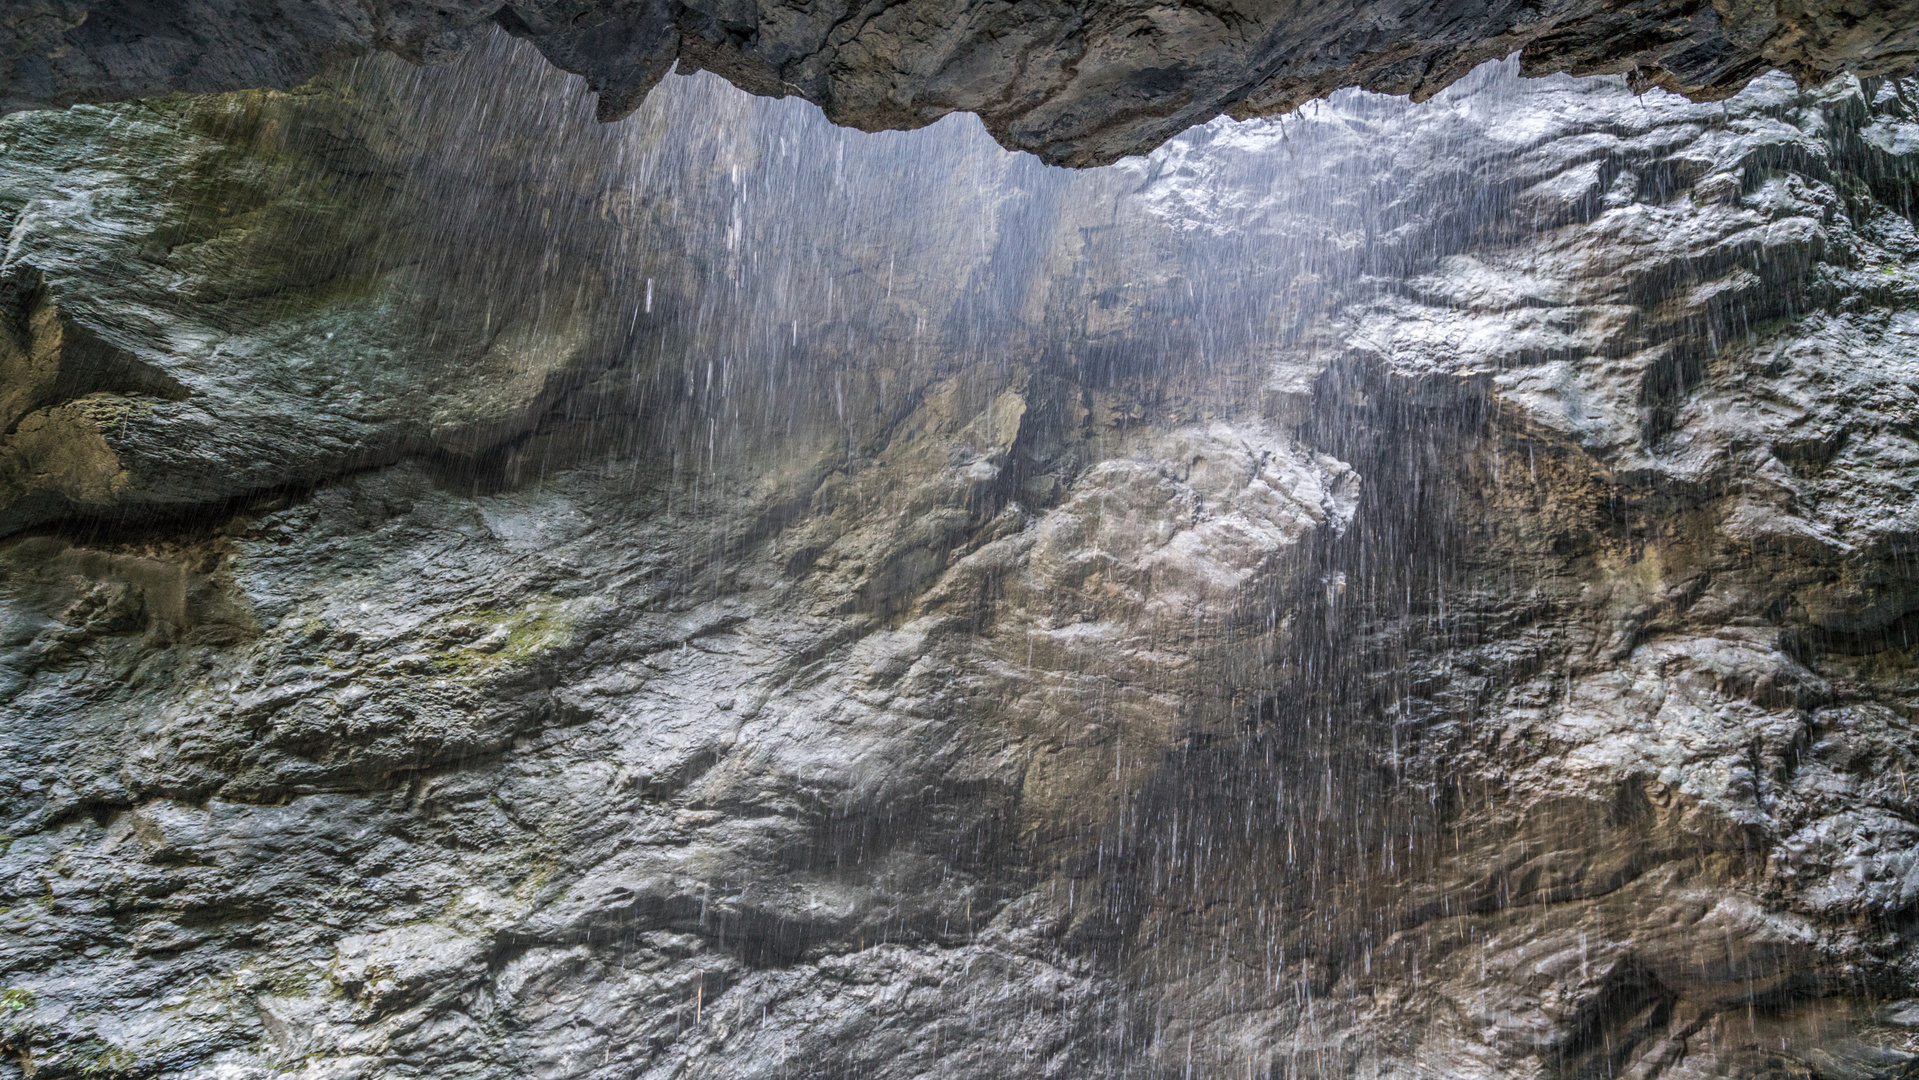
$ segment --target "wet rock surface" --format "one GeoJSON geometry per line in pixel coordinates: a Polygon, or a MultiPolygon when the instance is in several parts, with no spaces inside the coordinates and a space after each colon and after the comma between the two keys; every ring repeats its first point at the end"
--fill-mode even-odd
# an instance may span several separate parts
{"type": "Polygon", "coordinates": [[[1094,165],[1149,151],[1193,125],[1218,117],[1270,116],[1345,87],[1425,97],[1457,81],[1478,64],[1523,52],[1529,73],[1618,74],[1701,98],[1722,98],[1773,68],[1816,83],[1844,71],[1863,76],[1906,73],[1919,57],[1919,7],[1907,0],[1674,0],[1414,3],[1409,0],[1363,3],[1234,2],[1186,5],[1140,2],[957,5],[941,0],[788,3],[645,0],[326,0],[289,6],[239,0],[23,0],[0,15],[0,109],[34,108],[188,92],[294,87],[343,59],[382,50],[427,63],[455,55],[494,25],[532,42],[551,62],[592,82],[604,119],[629,114],[668,71],[712,70],[755,95],[806,97],[839,123],[871,130],[921,127],[953,111],[975,112],[1000,143],[1059,164],[1094,165]]]}
{"type": "Polygon", "coordinates": [[[1911,87],[1849,78],[1807,91],[1776,75],[1716,104],[1489,67],[1423,105],[1351,93],[1277,123],[1209,125],[1113,170],[1065,174],[999,151],[968,121],[870,139],[702,78],[673,81],[625,126],[595,127],[590,95],[496,39],[463,64],[417,72],[381,59],[301,90],[17,115],[0,122],[7,321],[0,661],[0,1039],[18,1076],[1401,1076],[1899,1077],[1915,1067],[1914,809],[1919,419],[1911,87]]]}

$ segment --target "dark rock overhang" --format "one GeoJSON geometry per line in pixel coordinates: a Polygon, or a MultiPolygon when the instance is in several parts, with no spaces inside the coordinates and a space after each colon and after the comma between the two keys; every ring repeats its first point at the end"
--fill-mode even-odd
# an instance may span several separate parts
{"type": "Polygon", "coordinates": [[[624,117],[671,68],[712,70],[757,95],[805,97],[841,124],[868,130],[915,128],[954,111],[976,112],[999,142],[1061,165],[1092,166],[1150,150],[1187,127],[1220,116],[1269,116],[1346,86],[1424,98],[1484,61],[1519,53],[1526,73],[1617,74],[1704,100],[1730,95],[1762,72],[1781,68],[1805,82],[1845,71],[1867,76],[1909,70],[1919,56],[1919,0],[1216,0],[1182,4],[1157,0],[905,0],[521,0],[11,0],[0,15],[0,107],[7,111],[188,92],[294,86],[332,62],[378,50],[428,62],[458,51],[492,24],[533,42],[555,65],[584,76],[599,94],[602,119],[624,117]]]}

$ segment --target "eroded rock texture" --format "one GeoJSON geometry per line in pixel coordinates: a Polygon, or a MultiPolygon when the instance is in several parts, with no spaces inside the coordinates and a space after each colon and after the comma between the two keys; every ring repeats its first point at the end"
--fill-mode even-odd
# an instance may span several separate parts
{"type": "Polygon", "coordinates": [[[1114,170],[1066,174],[1000,151],[958,118],[912,136],[859,136],[704,78],[674,81],[627,126],[595,127],[587,95],[497,39],[465,63],[419,72],[382,59],[302,89],[17,115],[0,122],[6,286],[0,896],[4,1071],[36,1077],[437,1077],[1908,1076],[1919,1058],[1915,761],[1919,414],[1911,87],[1849,78],[1807,91],[1776,75],[1719,104],[1490,67],[1423,105],[1352,93],[1279,123],[1210,125],[1114,170]]]}
{"type": "Polygon", "coordinates": [[[1099,164],[1151,150],[1192,125],[1226,114],[1242,118],[1282,112],[1343,87],[1427,97],[1481,64],[1522,50],[1531,73],[1620,74],[1700,98],[1722,98],[1768,70],[1783,69],[1814,83],[1846,70],[1862,77],[1905,72],[1919,56],[1919,4],[1904,0],[1549,0],[1541,2],[1227,0],[1219,3],[1079,2],[955,4],[949,0],[773,2],[765,0],[320,0],[286,4],[249,0],[15,0],[0,17],[0,110],[165,94],[294,86],[343,58],[380,50],[427,62],[457,53],[492,23],[534,43],[555,65],[590,79],[604,119],[628,114],[668,70],[710,69],[757,95],[806,97],[839,123],[870,130],[920,127],[956,110],[977,113],[1000,143],[1070,166],[1099,164]]]}

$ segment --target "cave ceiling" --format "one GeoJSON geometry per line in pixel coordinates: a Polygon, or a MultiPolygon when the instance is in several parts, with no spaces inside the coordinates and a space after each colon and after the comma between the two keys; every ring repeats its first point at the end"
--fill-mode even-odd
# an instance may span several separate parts
{"type": "Polygon", "coordinates": [[[462,52],[493,24],[530,41],[556,66],[587,78],[603,120],[627,116],[668,71],[711,70],[756,95],[806,97],[839,124],[870,130],[919,128],[953,111],[977,113],[999,143],[1061,165],[1092,166],[1152,150],[1180,131],[1223,114],[1239,118],[1276,114],[1347,86],[1423,98],[1455,82],[1479,63],[1519,53],[1525,73],[1626,74],[1636,87],[1659,86],[1700,100],[1724,98],[1774,68],[1811,83],[1846,70],[1861,76],[1904,72],[1919,54],[1919,3],[1912,0],[1344,0],[1219,0],[1213,3],[1071,0],[1037,2],[678,0],[321,0],[289,5],[260,0],[23,0],[0,14],[0,107],[8,111],[190,92],[292,87],[341,59],[383,50],[428,63],[462,52]]]}

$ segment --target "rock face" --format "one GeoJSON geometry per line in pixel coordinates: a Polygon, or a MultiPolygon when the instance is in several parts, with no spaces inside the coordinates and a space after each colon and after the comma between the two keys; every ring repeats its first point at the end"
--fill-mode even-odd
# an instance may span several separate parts
{"type": "Polygon", "coordinates": [[[627,115],[669,70],[710,69],[756,95],[806,97],[839,123],[868,130],[918,128],[954,111],[976,112],[1000,144],[1058,164],[1095,165],[1151,150],[1189,127],[1226,113],[1239,118],[1276,114],[1344,87],[1428,97],[1482,63],[1522,51],[1528,72],[1616,73],[1703,99],[1724,97],[1776,67],[1813,84],[1845,70],[1863,76],[1905,72],[1919,59],[1919,5],[1910,0],[1543,0],[1535,2],[1242,0],[1184,5],[1137,0],[986,4],[733,0],[313,0],[289,6],[254,0],[15,0],[0,17],[0,110],[300,84],[331,63],[379,49],[426,62],[457,53],[492,23],[534,43],[555,65],[589,78],[603,119],[627,115]]]}
{"type": "Polygon", "coordinates": [[[1068,174],[1001,151],[959,117],[912,135],[860,136],[705,77],[673,80],[627,125],[595,126],[587,93],[501,38],[439,69],[376,59],[301,89],[16,115],[0,121],[7,429],[0,443],[0,849],[0,1076],[429,1077],[1907,1076],[1915,1066],[1919,813],[1906,778],[1919,755],[1919,386],[1912,87],[1850,77],[1805,91],[1774,75],[1717,104],[1489,66],[1424,104],[1350,93],[1277,123],[1213,123],[1114,169],[1068,174]]]}

